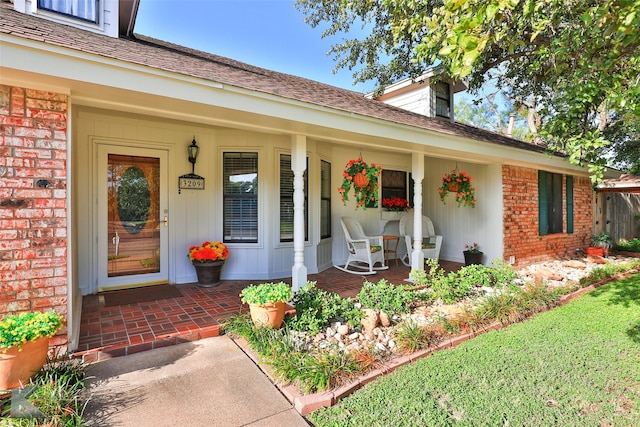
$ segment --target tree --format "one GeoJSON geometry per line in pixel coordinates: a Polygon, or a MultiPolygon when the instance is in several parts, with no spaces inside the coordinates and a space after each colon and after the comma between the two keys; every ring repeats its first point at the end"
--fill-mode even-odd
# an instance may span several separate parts
{"type": "Polygon", "coordinates": [[[330,24],[322,35],[347,34],[357,26],[369,33],[361,39],[346,39],[329,50],[337,59],[336,69],[347,67],[353,71],[355,82],[377,81],[380,89],[391,82],[402,78],[418,76],[434,65],[440,67],[444,78],[467,78],[471,92],[477,93],[487,79],[494,79],[498,88],[509,92],[517,107],[532,104],[540,116],[539,137],[553,150],[564,152],[573,164],[588,165],[594,181],[601,179],[607,158],[604,154],[612,142],[606,138],[613,136],[607,129],[614,124],[621,129],[620,122],[640,116],[640,0],[356,0],[333,2],[321,0],[298,0],[296,6],[307,16],[306,21],[314,27],[324,22],[330,24]]]}

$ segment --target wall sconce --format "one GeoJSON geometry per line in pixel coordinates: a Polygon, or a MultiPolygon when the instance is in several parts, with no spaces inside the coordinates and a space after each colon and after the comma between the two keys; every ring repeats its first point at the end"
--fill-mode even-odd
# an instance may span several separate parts
{"type": "Polygon", "coordinates": [[[192,165],[192,174],[194,174],[195,168],[195,166],[199,152],[200,147],[198,147],[194,135],[194,137],[191,144],[188,148],[188,159],[189,161],[192,165]]]}

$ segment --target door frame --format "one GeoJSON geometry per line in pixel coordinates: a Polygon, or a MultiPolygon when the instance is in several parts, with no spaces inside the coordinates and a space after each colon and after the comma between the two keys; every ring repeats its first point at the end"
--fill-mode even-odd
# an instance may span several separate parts
{"type": "Polygon", "coordinates": [[[140,141],[104,138],[94,139],[92,144],[93,174],[93,183],[92,187],[94,204],[94,211],[91,218],[95,245],[92,245],[92,261],[93,293],[104,291],[153,285],[173,282],[172,277],[174,269],[171,263],[170,249],[172,238],[172,228],[170,198],[170,180],[173,145],[160,143],[152,143],[140,141]],[[159,214],[162,219],[166,215],[169,220],[166,227],[161,224],[160,231],[160,272],[156,273],[111,277],[107,276],[107,222],[106,203],[102,198],[106,198],[106,178],[108,154],[120,154],[160,158],[160,199],[159,214]]]}

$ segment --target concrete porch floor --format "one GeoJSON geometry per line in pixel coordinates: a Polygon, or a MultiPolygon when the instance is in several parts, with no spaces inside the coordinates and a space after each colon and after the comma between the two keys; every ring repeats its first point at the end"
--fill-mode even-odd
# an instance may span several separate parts
{"type": "MultiPolygon", "coordinates": [[[[83,297],[79,344],[74,354],[88,363],[215,336],[219,335],[220,329],[219,322],[227,316],[248,310],[241,302],[239,295],[242,289],[252,283],[263,283],[259,280],[247,281],[223,280],[219,286],[208,288],[199,287],[196,283],[177,285],[183,296],[140,303],[106,307],[99,295],[90,295],[83,297]]],[[[410,269],[391,259],[390,268],[368,276],[351,274],[332,268],[308,277],[308,281],[316,281],[319,288],[339,294],[344,297],[355,297],[360,290],[364,278],[374,282],[383,278],[394,284],[401,284],[408,278],[410,269]]],[[[462,264],[440,260],[440,265],[447,271],[458,270],[462,264]]],[[[284,279],[285,282],[290,283],[290,279],[284,279]]]]}

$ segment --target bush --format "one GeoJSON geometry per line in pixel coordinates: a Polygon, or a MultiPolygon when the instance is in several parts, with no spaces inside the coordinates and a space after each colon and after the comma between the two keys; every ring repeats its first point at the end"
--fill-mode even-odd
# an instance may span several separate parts
{"type": "Polygon", "coordinates": [[[292,301],[296,311],[295,316],[290,316],[284,321],[289,328],[299,331],[305,331],[311,334],[317,334],[334,322],[348,323],[352,328],[359,324],[362,314],[360,310],[356,308],[353,302],[347,298],[343,298],[336,293],[328,292],[321,289],[317,288],[315,282],[309,282],[307,286],[297,292],[292,301]]]}
{"type": "Polygon", "coordinates": [[[379,309],[389,315],[408,313],[414,300],[416,299],[415,292],[408,289],[403,285],[395,286],[384,279],[380,279],[376,284],[365,280],[361,289],[356,298],[357,301],[361,303],[363,308],[379,309]]]}
{"type": "Polygon", "coordinates": [[[616,249],[620,251],[635,252],[640,252],[640,238],[634,238],[631,240],[622,240],[617,244],[616,249]]]}

